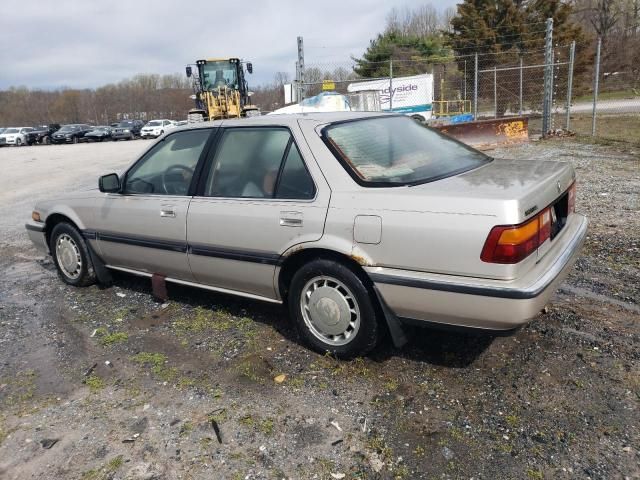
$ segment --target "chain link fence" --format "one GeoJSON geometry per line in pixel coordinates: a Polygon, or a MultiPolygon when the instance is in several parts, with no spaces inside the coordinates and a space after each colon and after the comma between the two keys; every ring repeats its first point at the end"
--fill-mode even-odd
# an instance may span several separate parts
{"type": "Polygon", "coordinates": [[[565,135],[570,132],[582,135],[595,135],[606,138],[629,140],[629,129],[635,129],[635,139],[640,138],[640,71],[608,71],[604,65],[600,65],[597,84],[595,80],[598,63],[595,44],[590,42],[582,44],[555,45],[548,57],[544,48],[519,53],[475,54],[454,57],[421,59],[394,59],[374,65],[380,74],[374,78],[365,78],[358,73],[363,67],[354,60],[329,63],[315,63],[307,61],[303,81],[300,86],[305,97],[316,95],[327,89],[345,94],[370,90],[379,92],[381,110],[408,114],[432,122],[449,122],[488,119],[523,115],[529,117],[529,130],[531,134],[565,135]],[[548,102],[548,116],[545,123],[545,102],[548,102]],[[545,89],[545,78],[548,74],[549,87],[545,89]],[[626,126],[621,131],[616,125],[626,126]]]}

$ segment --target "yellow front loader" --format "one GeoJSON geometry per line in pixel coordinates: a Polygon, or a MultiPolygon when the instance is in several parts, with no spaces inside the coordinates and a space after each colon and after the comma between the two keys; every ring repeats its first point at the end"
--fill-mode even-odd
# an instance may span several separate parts
{"type": "Polygon", "coordinates": [[[251,104],[250,99],[253,92],[249,92],[244,73],[245,65],[247,73],[252,73],[253,69],[251,62],[243,62],[237,58],[198,60],[194,65],[187,65],[186,70],[187,77],[191,78],[194,91],[192,97],[195,101],[195,107],[189,111],[188,117],[189,121],[203,121],[259,115],[260,113],[257,107],[251,104]]]}

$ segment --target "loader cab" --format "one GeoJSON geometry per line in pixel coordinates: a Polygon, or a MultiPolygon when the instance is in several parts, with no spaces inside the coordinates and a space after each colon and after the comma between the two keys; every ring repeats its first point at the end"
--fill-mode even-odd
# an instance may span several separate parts
{"type": "MultiPolygon", "coordinates": [[[[230,58],[228,59],[220,59],[198,60],[196,65],[201,86],[203,91],[215,91],[221,88],[229,88],[233,90],[238,90],[242,98],[246,99],[248,91],[247,84],[245,78],[243,64],[239,58],[230,58]]],[[[250,74],[252,70],[251,63],[246,63],[247,70],[250,74]]]]}

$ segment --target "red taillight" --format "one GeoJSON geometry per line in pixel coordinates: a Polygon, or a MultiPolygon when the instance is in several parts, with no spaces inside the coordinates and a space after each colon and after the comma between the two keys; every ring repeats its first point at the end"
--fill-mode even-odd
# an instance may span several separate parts
{"type": "Polygon", "coordinates": [[[518,263],[532,253],[551,236],[551,215],[550,208],[546,208],[533,218],[519,225],[496,226],[491,230],[481,253],[481,260],[490,263],[511,264],[518,263]]]}
{"type": "Polygon", "coordinates": [[[551,207],[545,209],[538,215],[539,225],[539,232],[538,236],[539,240],[539,245],[542,245],[546,240],[550,238],[551,234],[551,224],[552,226],[551,217],[551,207]]]}
{"type": "Polygon", "coordinates": [[[568,192],[568,212],[570,213],[575,212],[576,190],[576,184],[575,182],[569,187],[568,192]]]}

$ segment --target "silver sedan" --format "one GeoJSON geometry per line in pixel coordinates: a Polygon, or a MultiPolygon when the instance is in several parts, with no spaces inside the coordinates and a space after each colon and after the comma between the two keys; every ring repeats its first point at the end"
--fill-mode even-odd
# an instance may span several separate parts
{"type": "Polygon", "coordinates": [[[26,228],[34,243],[52,255],[62,281],[79,287],[110,280],[110,269],[153,278],[156,285],[171,282],[287,305],[304,343],[317,350],[348,358],[372,350],[387,328],[397,346],[405,341],[403,326],[407,323],[507,331],[520,327],[538,314],[574,263],[587,232],[587,219],[575,212],[575,173],[570,164],[550,161],[520,162],[494,159],[402,116],[352,112],[271,116],[203,123],[173,130],[156,142],[124,172],[101,176],[97,190],[38,203],[26,228]]]}

